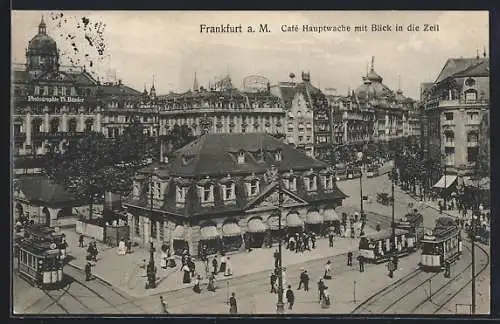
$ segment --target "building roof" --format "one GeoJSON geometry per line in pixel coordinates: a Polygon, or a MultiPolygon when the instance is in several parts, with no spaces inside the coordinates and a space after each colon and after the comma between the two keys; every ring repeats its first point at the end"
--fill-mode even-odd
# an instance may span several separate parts
{"type": "Polygon", "coordinates": [[[489,77],[490,73],[489,66],[489,59],[483,59],[477,63],[470,66],[464,70],[456,73],[452,76],[455,77],[489,77]]]}
{"type": "Polygon", "coordinates": [[[448,59],[434,83],[438,83],[455,74],[463,71],[467,69],[472,66],[476,66],[481,63],[485,61],[489,62],[489,58],[480,58],[474,57],[476,58],[452,58],[448,59]]]}
{"type": "Polygon", "coordinates": [[[57,82],[61,82],[61,81],[73,83],[77,85],[84,85],[92,86],[97,84],[97,82],[88,72],[76,70],[77,71],[68,71],[46,72],[35,75],[36,74],[31,74],[25,70],[18,69],[14,69],[13,74],[13,83],[25,83],[34,81],[57,82]]]}
{"type": "Polygon", "coordinates": [[[71,203],[77,200],[73,195],[68,192],[60,185],[53,182],[46,175],[33,175],[35,176],[22,177],[16,181],[16,186],[22,193],[27,200],[31,202],[39,202],[49,204],[71,203]]]}
{"type": "Polygon", "coordinates": [[[266,172],[274,163],[281,170],[303,170],[313,168],[322,168],[327,167],[324,163],[309,157],[303,153],[286,144],[272,136],[261,133],[244,133],[240,134],[207,134],[192,142],[176,152],[176,156],[169,165],[170,174],[177,176],[196,177],[208,175],[246,174],[266,172]],[[245,155],[245,163],[238,164],[237,155],[241,150],[245,155]],[[282,158],[280,162],[275,161],[273,152],[281,149],[282,158]],[[258,161],[257,155],[262,148],[264,155],[264,161],[258,161]]]}
{"type": "Polygon", "coordinates": [[[100,91],[102,95],[109,96],[118,96],[122,95],[135,96],[141,96],[142,94],[141,92],[134,89],[130,87],[120,83],[116,84],[105,84],[101,86],[100,87],[100,91]]]}

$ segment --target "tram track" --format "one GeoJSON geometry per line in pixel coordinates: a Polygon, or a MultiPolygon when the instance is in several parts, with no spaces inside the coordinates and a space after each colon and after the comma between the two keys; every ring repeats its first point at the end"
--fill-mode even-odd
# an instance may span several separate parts
{"type": "MultiPolygon", "coordinates": [[[[433,279],[437,277],[441,273],[426,273],[419,269],[416,270],[403,278],[398,282],[379,291],[371,296],[355,308],[351,313],[358,314],[413,314],[417,313],[424,314],[435,314],[445,306],[473,280],[469,279],[464,283],[462,283],[458,289],[452,287],[456,285],[459,278],[463,278],[464,273],[472,267],[472,262],[470,262],[454,276],[439,286],[436,290],[432,291],[431,284],[433,279]],[[451,287],[454,292],[447,294],[445,300],[436,304],[436,297],[451,287]],[[423,291],[425,297],[415,306],[410,308],[406,307],[416,304],[411,298],[419,298],[423,291]],[[431,306],[431,312],[420,312],[424,308],[426,309],[431,306]],[[426,286],[429,282],[429,293],[427,294],[426,286]],[[394,293],[399,289],[402,294],[394,293]],[[416,278],[418,282],[411,282],[416,278]],[[419,274],[424,274],[423,277],[419,274]]],[[[481,268],[477,275],[484,271],[489,264],[488,253],[482,247],[478,246],[486,258],[486,262],[481,268]]],[[[472,251],[469,246],[463,245],[467,250],[472,251]]]]}

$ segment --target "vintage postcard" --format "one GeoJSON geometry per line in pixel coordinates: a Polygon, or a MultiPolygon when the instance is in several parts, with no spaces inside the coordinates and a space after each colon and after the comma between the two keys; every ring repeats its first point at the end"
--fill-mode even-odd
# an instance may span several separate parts
{"type": "Polygon", "coordinates": [[[163,314],[222,315],[263,314],[466,315],[490,314],[490,143],[489,30],[488,11],[302,11],[244,12],[232,11],[12,11],[12,19],[12,198],[12,315],[102,315],[163,314]]]}

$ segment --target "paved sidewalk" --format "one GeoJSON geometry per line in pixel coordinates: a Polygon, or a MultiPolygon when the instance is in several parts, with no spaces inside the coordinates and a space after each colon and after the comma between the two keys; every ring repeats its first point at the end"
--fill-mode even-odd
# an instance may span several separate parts
{"type": "MultiPolygon", "coordinates": [[[[192,286],[193,284],[183,284],[179,260],[176,268],[161,269],[158,265],[160,264],[159,253],[155,254],[158,271],[158,285],[156,289],[146,290],[145,285],[146,281],[145,270],[140,267],[145,259],[149,263],[149,252],[143,249],[135,248],[132,253],[124,256],[117,255],[117,248],[110,248],[98,243],[98,260],[92,271],[95,276],[116,288],[121,290],[134,297],[141,297],[154,295],[160,293],[177,290],[192,286]]],[[[217,278],[218,282],[263,271],[267,271],[273,267],[274,263],[273,254],[278,247],[254,249],[250,252],[243,252],[230,255],[230,259],[233,269],[233,276],[225,277],[221,274],[217,278]],[[255,260],[262,260],[256,263],[255,260]]],[[[336,238],[334,248],[329,248],[327,239],[321,238],[317,240],[317,248],[303,253],[295,253],[283,248],[283,262],[284,266],[320,259],[327,257],[346,253],[350,250],[355,252],[358,248],[358,239],[342,238],[336,238]]],[[[85,248],[78,248],[78,234],[70,230],[62,230],[66,235],[69,246],[68,253],[71,259],[68,264],[83,271],[87,253],[85,248]]],[[[203,262],[195,261],[197,271],[206,279],[203,262]]],[[[370,228],[365,229],[368,236],[376,231],[370,228]]]]}
{"type": "MultiPolygon", "coordinates": [[[[290,277],[290,284],[292,285],[295,296],[295,303],[293,309],[289,311],[286,306],[286,314],[349,314],[362,302],[382,289],[392,284],[412,271],[416,270],[420,255],[418,252],[399,260],[399,266],[398,270],[394,272],[394,278],[388,278],[387,264],[385,263],[374,265],[369,264],[365,266],[365,272],[360,273],[357,261],[346,271],[337,275],[334,274],[334,278],[326,281],[331,298],[331,304],[330,308],[322,308],[318,301],[318,291],[316,286],[317,278],[311,276],[310,291],[296,290],[298,283],[296,276],[290,277]]],[[[253,296],[253,302],[248,303],[238,302],[238,314],[263,314],[276,315],[276,309],[277,295],[266,292],[253,296]]],[[[190,311],[198,314],[228,314],[228,306],[224,303],[216,303],[208,305],[200,305],[190,311]]],[[[176,313],[176,309],[172,309],[172,313],[176,313]]]]}

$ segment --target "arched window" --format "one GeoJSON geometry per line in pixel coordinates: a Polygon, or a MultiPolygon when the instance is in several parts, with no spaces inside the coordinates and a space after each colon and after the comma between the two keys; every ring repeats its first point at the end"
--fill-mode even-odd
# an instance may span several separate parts
{"type": "Polygon", "coordinates": [[[57,118],[55,118],[50,121],[50,133],[55,133],[59,131],[59,119],[57,118]]]}
{"type": "Polygon", "coordinates": [[[86,132],[90,132],[93,131],[93,123],[94,123],[93,119],[87,119],[85,122],[85,130],[86,132]]]}
{"type": "Polygon", "coordinates": [[[69,120],[68,125],[68,132],[76,132],[77,130],[77,122],[75,118],[73,118],[69,120]]]}
{"type": "Polygon", "coordinates": [[[464,92],[465,96],[465,100],[477,100],[477,91],[473,89],[470,89],[464,92]]]}

